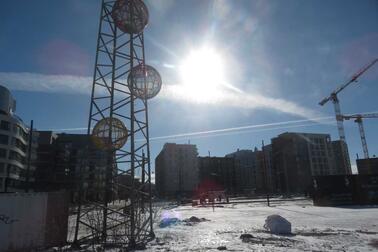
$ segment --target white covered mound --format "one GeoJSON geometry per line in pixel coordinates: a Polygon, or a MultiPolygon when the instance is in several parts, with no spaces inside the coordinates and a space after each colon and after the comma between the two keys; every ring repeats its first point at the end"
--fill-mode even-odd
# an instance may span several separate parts
{"type": "Polygon", "coordinates": [[[280,215],[271,215],[267,217],[265,221],[264,228],[273,234],[291,234],[291,223],[280,215]]]}

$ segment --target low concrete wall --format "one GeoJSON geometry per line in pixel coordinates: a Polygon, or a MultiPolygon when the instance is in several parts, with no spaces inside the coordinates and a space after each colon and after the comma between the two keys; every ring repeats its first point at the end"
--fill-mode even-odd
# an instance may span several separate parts
{"type": "Polygon", "coordinates": [[[0,252],[21,251],[29,251],[33,249],[64,244],[67,236],[68,206],[68,201],[65,193],[58,192],[52,193],[18,193],[0,194],[0,252]]]}
{"type": "Polygon", "coordinates": [[[321,206],[355,205],[373,205],[378,204],[378,174],[376,175],[342,175],[320,176],[314,177],[314,184],[313,197],[314,205],[321,206]]]}

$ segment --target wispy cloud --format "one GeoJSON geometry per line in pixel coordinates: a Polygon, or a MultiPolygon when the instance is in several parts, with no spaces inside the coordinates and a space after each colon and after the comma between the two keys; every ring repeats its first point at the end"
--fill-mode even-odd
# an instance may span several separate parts
{"type": "Polygon", "coordinates": [[[211,99],[206,100],[201,97],[201,91],[200,89],[196,95],[191,90],[187,90],[185,86],[177,84],[173,85],[167,85],[163,87],[161,97],[173,100],[190,102],[201,103],[214,104],[218,106],[220,105],[242,109],[246,109],[250,110],[255,109],[268,109],[290,114],[306,118],[316,118],[324,116],[321,113],[304,107],[300,104],[280,98],[276,98],[268,97],[257,93],[251,94],[253,93],[240,92],[240,90],[234,90],[231,88],[219,88],[219,90],[214,90],[211,99]]]}
{"type": "MultiPolygon", "coordinates": [[[[204,103],[249,110],[261,108],[273,110],[306,118],[313,118],[322,117],[323,115],[294,102],[279,98],[268,97],[257,93],[252,94],[225,87],[218,90],[212,95],[212,99],[196,99],[196,94],[193,94],[193,91],[189,92],[183,85],[176,84],[172,85],[163,85],[162,91],[158,98],[172,100],[179,102],[196,103],[204,103]]],[[[92,77],[86,77],[67,75],[48,75],[33,73],[28,73],[0,72],[0,84],[5,86],[12,90],[36,91],[43,92],[82,94],[90,94],[92,82],[92,77]]],[[[200,95],[201,89],[197,95],[200,95]]]]}
{"type": "Polygon", "coordinates": [[[151,5],[155,12],[156,10],[157,12],[157,13],[161,15],[165,15],[167,11],[168,11],[174,6],[175,2],[174,0],[150,0],[146,2],[148,3],[146,4],[151,5]]]}
{"type": "Polygon", "coordinates": [[[92,77],[85,77],[69,75],[48,75],[33,73],[23,72],[19,73],[11,72],[0,72],[0,84],[7,87],[12,90],[33,91],[37,92],[66,93],[76,93],[89,94],[91,91],[92,81],[92,77]]]}

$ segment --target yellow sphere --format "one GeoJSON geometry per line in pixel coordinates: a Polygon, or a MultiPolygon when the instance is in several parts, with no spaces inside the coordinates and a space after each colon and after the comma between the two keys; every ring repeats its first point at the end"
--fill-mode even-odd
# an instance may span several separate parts
{"type": "Polygon", "coordinates": [[[103,149],[110,150],[115,150],[119,149],[123,147],[127,141],[128,135],[128,131],[126,127],[122,121],[116,118],[108,118],[103,119],[98,122],[93,129],[92,136],[93,140],[98,147],[103,149]]]}

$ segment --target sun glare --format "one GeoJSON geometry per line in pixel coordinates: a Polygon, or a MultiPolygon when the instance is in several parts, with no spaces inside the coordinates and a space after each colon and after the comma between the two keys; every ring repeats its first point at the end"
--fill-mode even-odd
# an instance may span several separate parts
{"type": "Polygon", "coordinates": [[[217,99],[221,90],[222,83],[225,83],[223,61],[221,57],[214,49],[207,47],[202,48],[191,52],[183,62],[180,67],[180,72],[186,95],[190,95],[192,99],[202,102],[207,101],[212,102],[217,99]]]}

